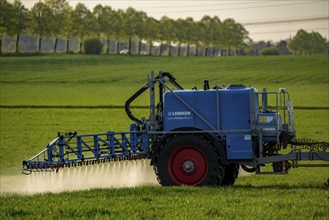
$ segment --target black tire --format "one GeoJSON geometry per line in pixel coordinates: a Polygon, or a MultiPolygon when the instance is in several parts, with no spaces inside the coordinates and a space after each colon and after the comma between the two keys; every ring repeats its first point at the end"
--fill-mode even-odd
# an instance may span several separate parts
{"type": "Polygon", "coordinates": [[[272,165],[273,168],[273,172],[278,172],[279,173],[283,171],[283,163],[281,162],[273,162],[272,165]]]}
{"type": "Polygon", "coordinates": [[[233,164],[227,164],[229,165],[225,166],[225,174],[222,181],[221,185],[229,186],[234,184],[237,177],[238,177],[239,171],[239,164],[231,163],[233,164]]]}
{"type": "Polygon", "coordinates": [[[247,172],[250,173],[251,173],[256,171],[256,168],[254,167],[249,167],[245,165],[241,165],[242,169],[247,172]]]}
{"type": "Polygon", "coordinates": [[[160,184],[165,186],[180,185],[191,185],[195,186],[212,185],[220,185],[224,175],[224,169],[221,163],[219,154],[214,145],[205,137],[201,135],[191,134],[180,134],[169,138],[161,147],[157,155],[155,169],[158,180],[160,184]]]}

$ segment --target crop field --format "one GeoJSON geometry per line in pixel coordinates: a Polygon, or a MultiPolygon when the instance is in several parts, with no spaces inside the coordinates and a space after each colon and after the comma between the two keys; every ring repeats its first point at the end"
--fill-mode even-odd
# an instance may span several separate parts
{"type": "MultiPolygon", "coordinates": [[[[306,137],[329,142],[329,89],[328,56],[276,57],[223,57],[215,58],[193,57],[188,58],[120,56],[53,55],[30,57],[0,57],[0,178],[20,175],[21,161],[28,159],[40,151],[56,136],[58,131],[78,131],[78,133],[94,133],[110,131],[128,131],[130,122],[122,107],[126,100],[145,83],[150,70],[171,72],[180,84],[185,88],[203,88],[203,80],[209,79],[211,86],[241,83],[255,87],[260,91],[264,87],[275,92],[280,88],[287,88],[295,105],[295,122],[298,137],[306,137]]],[[[325,168],[299,168],[290,170],[289,175],[251,175],[239,177],[232,187],[160,187],[156,184],[129,188],[115,188],[95,189],[67,192],[26,195],[11,193],[0,193],[0,219],[42,219],[46,218],[55,219],[178,219],[311,219],[329,219],[329,191],[323,184],[329,176],[329,170],[325,168]]],[[[148,117],[148,93],[134,102],[132,111],[138,116],[148,117]]]]}

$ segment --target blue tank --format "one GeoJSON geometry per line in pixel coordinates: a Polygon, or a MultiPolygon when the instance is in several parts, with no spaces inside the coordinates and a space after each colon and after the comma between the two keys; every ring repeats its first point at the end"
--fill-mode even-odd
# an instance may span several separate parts
{"type": "Polygon", "coordinates": [[[183,128],[194,128],[203,130],[209,132],[219,132],[226,136],[226,144],[227,160],[252,159],[251,123],[256,117],[256,115],[252,116],[256,111],[251,111],[251,109],[258,109],[258,101],[254,101],[251,105],[251,96],[256,97],[253,88],[248,88],[244,86],[230,86],[225,89],[215,90],[179,90],[172,92],[169,91],[164,94],[164,131],[171,131],[183,128]]]}

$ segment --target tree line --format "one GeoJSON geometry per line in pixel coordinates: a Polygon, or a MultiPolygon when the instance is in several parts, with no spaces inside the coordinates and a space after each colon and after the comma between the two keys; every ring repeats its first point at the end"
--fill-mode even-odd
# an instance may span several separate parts
{"type": "MultiPolygon", "coordinates": [[[[132,53],[132,42],[138,39],[137,48],[137,53],[140,54],[143,41],[148,44],[148,54],[150,54],[155,42],[160,43],[159,52],[160,56],[164,54],[165,48],[169,48],[167,55],[172,56],[172,44],[178,45],[177,54],[179,56],[184,55],[180,45],[184,44],[186,46],[185,55],[189,55],[192,44],[195,56],[202,52],[204,56],[211,53],[214,55],[219,51],[223,56],[223,51],[227,51],[226,55],[230,55],[232,50],[238,51],[242,49],[251,50],[252,42],[247,31],[244,26],[230,18],[222,21],[219,17],[204,16],[201,20],[197,21],[190,17],[183,19],[180,18],[175,20],[165,16],[158,20],[149,16],[144,12],[130,7],[125,10],[115,10],[110,7],[99,4],[94,7],[92,11],[87,8],[83,3],[79,3],[73,8],[68,4],[67,0],[41,0],[33,5],[30,10],[25,7],[20,0],[14,0],[12,4],[6,0],[0,0],[0,52],[1,54],[3,36],[8,35],[16,39],[15,52],[19,54],[19,48],[20,36],[23,34],[30,34],[38,36],[37,51],[41,52],[43,38],[54,38],[53,52],[56,53],[57,49],[58,40],[63,38],[66,42],[66,52],[69,52],[70,44],[70,39],[77,38],[79,42],[79,53],[83,52],[83,42],[89,38],[106,38],[106,46],[105,53],[110,53],[110,39],[116,42],[116,53],[120,52],[120,42],[127,42],[128,54],[132,53]],[[202,46],[203,50],[199,50],[202,46]]],[[[328,53],[329,49],[329,42],[317,32],[309,33],[303,30],[299,30],[293,38],[288,42],[287,47],[295,54],[303,55],[328,53]]],[[[278,47],[266,48],[263,54],[275,55],[279,54],[278,47]]]]}
{"type": "Polygon", "coordinates": [[[288,48],[293,51],[294,51],[295,54],[302,55],[307,55],[318,54],[327,53],[329,56],[329,41],[328,41],[317,32],[312,31],[314,32],[309,33],[301,28],[296,34],[288,44],[288,48]]]}
{"type": "MultiPolygon", "coordinates": [[[[189,53],[190,45],[194,45],[196,55],[201,46],[205,49],[204,54],[209,54],[209,47],[225,49],[229,51],[234,50],[238,50],[247,46],[249,41],[248,32],[242,24],[238,23],[233,19],[226,19],[222,21],[217,17],[204,16],[201,20],[197,21],[190,17],[183,19],[177,19],[175,20],[165,16],[158,20],[149,16],[144,12],[130,7],[125,10],[115,10],[110,7],[99,4],[94,7],[92,11],[87,8],[83,3],[79,3],[73,8],[68,4],[67,0],[47,0],[36,2],[30,10],[25,7],[20,0],[15,0],[12,4],[5,0],[0,0],[0,48],[5,34],[16,38],[16,53],[19,53],[19,43],[20,37],[23,33],[34,34],[38,36],[38,52],[41,52],[42,38],[51,37],[55,38],[53,50],[56,54],[58,39],[66,39],[66,51],[69,52],[70,38],[75,37],[79,39],[79,53],[83,51],[83,43],[87,38],[94,37],[102,37],[106,38],[106,53],[109,53],[110,43],[110,39],[114,39],[117,43],[115,52],[119,53],[119,43],[122,41],[128,41],[128,54],[131,54],[132,48],[132,41],[138,38],[138,54],[141,51],[142,41],[147,42],[150,54],[154,42],[160,42],[160,55],[164,54],[164,43],[170,47],[174,43],[178,45],[178,56],[182,55],[181,45],[185,44],[187,48],[186,53],[189,53]]],[[[169,56],[172,51],[169,49],[169,56]]]]}

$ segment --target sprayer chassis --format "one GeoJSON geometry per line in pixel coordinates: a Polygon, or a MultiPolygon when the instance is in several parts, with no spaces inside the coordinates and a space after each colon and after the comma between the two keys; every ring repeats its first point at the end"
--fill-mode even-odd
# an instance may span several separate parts
{"type": "MultiPolygon", "coordinates": [[[[288,94],[284,88],[277,92],[259,92],[253,88],[249,88],[236,85],[222,89],[216,85],[213,90],[209,89],[208,81],[205,81],[204,94],[212,94],[218,100],[214,104],[214,112],[217,116],[216,121],[210,120],[200,107],[182,96],[191,93],[200,94],[201,90],[184,90],[170,73],[160,72],[156,78],[152,71],[147,83],[130,98],[126,102],[125,109],[128,116],[134,123],[130,125],[130,132],[109,132],[105,133],[80,135],[75,132],[59,133],[55,139],[48,144],[44,150],[27,161],[23,161],[22,173],[27,174],[34,172],[55,171],[59,168],[122,160],[132,160],[146,158],[151,159],[151,165],[159,168],[158,162],[164,147],[169,140],[182,135],[193,135],[207,140],[213,146],[220,157],[220,166],[224,169],[235,164],[250,168],[246,170],[260,174],[285,174],[290,167],[307,166],[329,166],[328,163],[302,164],[298,161],[329,161],[328,142],[307,142],[301,143],[295,136],[292,105],[288,94]],[[248,128],[238,129],[225,128],[222,124],[224,119],[220,118],[221,110],[220,103],[227,93],[231,91],[235,94],[238,89],[244,89],[249,93],[248,104],[247,108],[250,126],[248,128]],[[185,126],[169,129],[168,115],[173,114],[167,112],[166,106],[172,106],[181,105],[184,110],[176,111],[193,116],[195,121],[200,121],[200,127],[185,126]],[[135,99],[148,89],[150,90],[150,114],[149,119],[138,119],[131,112],[130,105],[135,99]],[[228,153],[230,146],[227,142],[234,141],[232,134],[243,134],[245,143],[250,144],[249,150],[251,154],[245,158],[245,154],[241,152],[238,156],[228,153]],[[271,110],[267,103],[268,94],[274,94],[276,98],[275,106],[271,110]],[[276,168],[271,172],[262,172],[260,167],[271,162],[276,168]],[[291,153],[279,155],[278,151],[287,147],[287,145],[291,145],[291,153]],[[259,122],[259,117],[273,119],[276,123],[259,122]],[[177,104],[173,105],[164,101],[170,94],[177,104]],[[155,92],[157,82],[159,91],[157,105],[155,92]],[[258,109],[258,97],[262,98],[262,109],[258,109]],[[285,139],[281,141],[283,133],[288,134],[285,139]],[[172,84],[175,90],[167,86],[168,82],[172,84]],[[283,118],[281,123],[280,110],[283,118]],[[289,98],[286,103],[286,94],[289,98]],[[306,148],[307,152],[300,150],[306,148]]],[[[172,168],[186,170],[181,175],[194,175],[185,169],[185,165],[194,168],[196,164],[190,159],[186,159],[182,168],[172,168]]],[[[203,185],[201,180],[194,185],[203,185]]],[[[176,181],[177,185],[182,183],[176,181]]]]}

